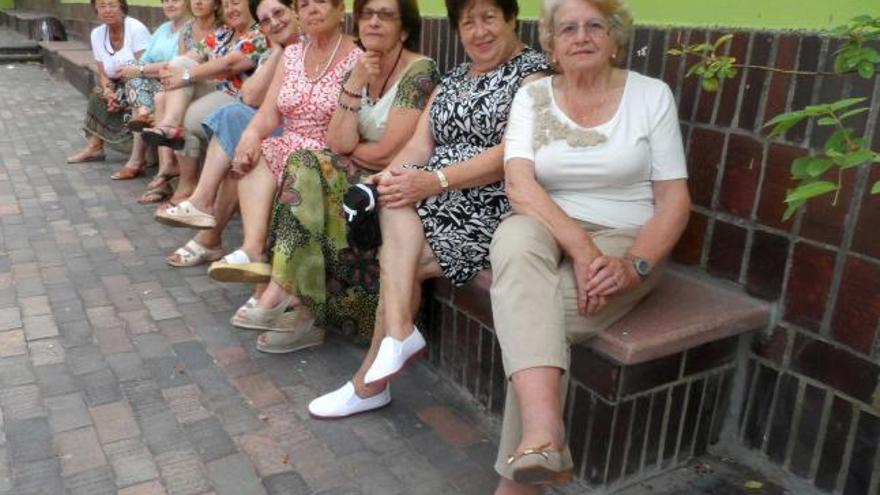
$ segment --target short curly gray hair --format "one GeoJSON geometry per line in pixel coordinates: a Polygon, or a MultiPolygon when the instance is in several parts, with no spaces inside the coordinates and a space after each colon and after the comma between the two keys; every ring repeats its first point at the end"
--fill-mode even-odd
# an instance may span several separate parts
{"type": "Polygon", "coordinates": [[[617,46],[617,51],[614,63],[621,65],[625,63],[625,52],[631,38],[633,29],[633,20],[632,13],[622,0],[542,0],[542,10],[539,22],[539,38],[541,46],[548,54],[552,53],[553,47],[554,25],[554,18],[559,8],[565,3],[571,1],[582,1],[590,4],[600,11],[609,23],[610,27],[610,35],[617,46]]]}

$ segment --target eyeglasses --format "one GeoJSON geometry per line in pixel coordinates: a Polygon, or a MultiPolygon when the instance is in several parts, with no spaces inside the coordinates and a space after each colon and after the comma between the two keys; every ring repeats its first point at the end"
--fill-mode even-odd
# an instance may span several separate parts
{"type": "Polygon", "coordinates": [[[117,2],[108,3],[110,2],[106,3],[96,3],[95,6],[96,10],[119,10],[122,6],[117,2]]]}
{"type": "Polygon", "coordinates": [[[399,18],[399,14],[391,10],[383,9],[375,10],[366,8],[361,10],[358,16],[360,20],[366,21],[371,20],[374,16],[378,16],[379,20],[386,22],[390,22],[395,20],[399,18]]]}
{"type": "Polygon", "coordinates": [[[258,21],[259,27],[262,29],[267,29],[270,27],[272,20],[278,22],[282,22],[289,11],[283,8],[279,8],[274,10],[266,17],[258,21]]]}
{"type": "Polygon", "coordinates": [[[590,19],[581,24],[574,22],[569,22],[561,23],[556,26],[555,35],[562,39],[574,39],[582,29],[589,38],[596,39],[606,38],[610,32],[609,26],[604,22],[598,19],[590,19]]]}

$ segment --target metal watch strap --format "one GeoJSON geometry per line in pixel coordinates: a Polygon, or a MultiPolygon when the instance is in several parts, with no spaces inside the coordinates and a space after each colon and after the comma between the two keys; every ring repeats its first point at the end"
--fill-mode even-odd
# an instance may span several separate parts
{"type": "Polygon", "coordinates": [[[445,174],[441,169],[438,169],[434,171],[437,176],[441,186],[441,189],[445,191],[449,188],[449,183],[447,178],[445,174]]]}

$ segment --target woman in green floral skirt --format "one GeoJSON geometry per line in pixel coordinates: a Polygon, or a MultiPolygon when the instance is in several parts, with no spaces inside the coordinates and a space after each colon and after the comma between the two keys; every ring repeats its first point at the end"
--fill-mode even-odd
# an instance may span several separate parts
{"type": "MultiPolygon", "coordinates": [[[[291,352],[323,342],[323,327],[333,327],[366,340],[371,337],[378,298],[378,264],[375,250],[360,251],[347,245],[342,199],[348,188],[368,175],[382,170],[410,137],[420,114],[439,78],[436,62],[416,52],[419,40],[420,18],[416,0],[357,0],[354,7],[359,37],[366,51],[342,84],[338,105],[327,131],[329,149],[297,151],[288,157],[274,204],[270,230],[271,260],[271,281],[258,300],[251,300],[238,310],[232,321],[238,327],[267,330],[258,338],[257,349],[271,353],[291,352]]],[[[242,279],[254,280],[253,274],[243,274],[242,279]]]]}

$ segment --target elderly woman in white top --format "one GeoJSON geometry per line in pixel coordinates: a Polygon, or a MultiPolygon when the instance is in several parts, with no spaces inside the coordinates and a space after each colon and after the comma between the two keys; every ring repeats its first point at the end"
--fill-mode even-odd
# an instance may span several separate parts
{"type": "Polygon", "coordinates": [[[603,330],[630,310],[656,283],[661,263],[666,259],[687,223],[690,202],[686,184],[686,165],[674,98],[666,83],[616,67],[622,60],[632,23],[631,15],[619,0],[544,0],[540,28],[542,44],[554,62],[559,74],[522,87],[515,98],[506,135],[505,154],[505,184],[515,214],[504,221],[495,233],[491,249],[493,314],[509,384],[497,470],[503,477],[496,494],[540,493],[539,485],[567,482],[574,474],[561,413],[569,363],[569,344],[603,330]]]}
{"type": "Polygon", "coordinates": [[[150,32],[140,21],[127,16],[128,8],[126,0],[90,0],[103,24],[93,29],[90,38],[92,51],[97,64],[98,86],[89,99],[84,129],[87,135],[87,144],[82,150],[67,158],[67,164],[104,160],[104,142],[124,147],[131,141],[131,135],[125,127],[123,119],[126,106],[121,90],[121,68],[139,58],[149,44],[150,32]]]}

